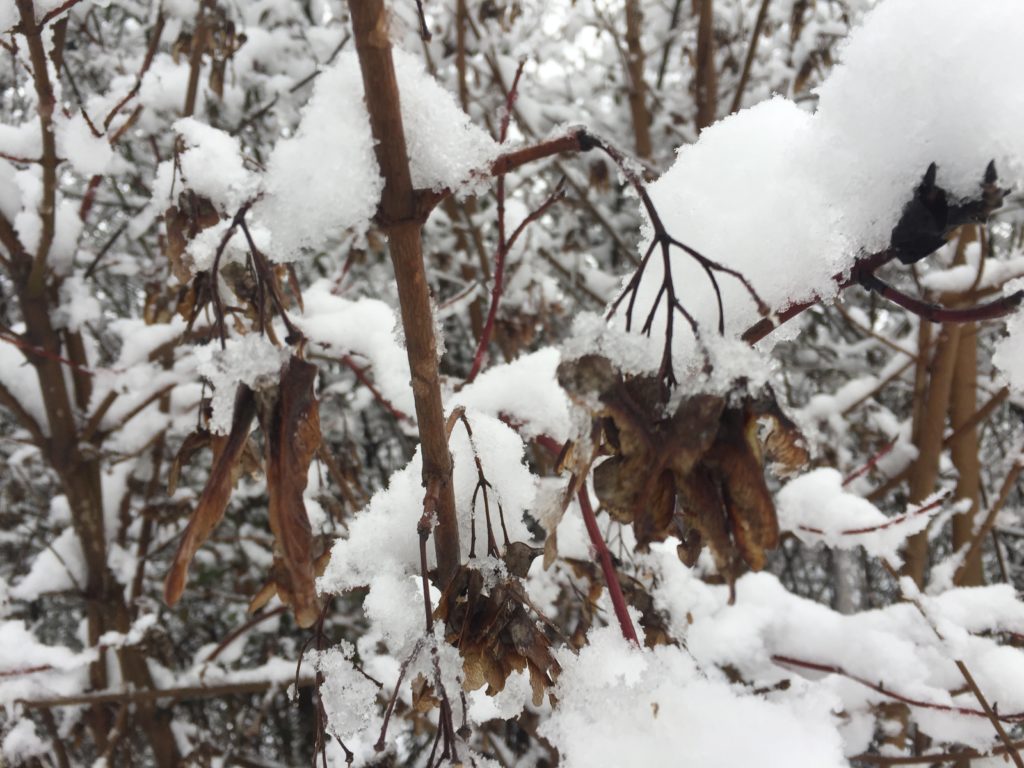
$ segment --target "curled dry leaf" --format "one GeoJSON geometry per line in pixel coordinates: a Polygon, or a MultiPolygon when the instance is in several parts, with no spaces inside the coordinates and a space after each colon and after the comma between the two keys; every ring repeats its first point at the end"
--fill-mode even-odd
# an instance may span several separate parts
{"type": "Polygon", "coordinates": [[[190,190],[185,190],[179,194],[178,205],[169,207],[163,216],[167,235],[164,241],[164,251],[169,261],[173,274],[183,284],[189,283],[192,277],[186,258],[186,246],[202,231],[218,223],[221,218],[212,202],[190,190]]]}
{"type": "Polygon", "coordinates": [[[594,455],[611,455],[593,469],[594,488],[605,510],[620,523],[632,525],[640,551],[672,535],[680,539],[679,558],[692,566],[704,544],[709,545],[721,575],[731,583],[745,565],[757,571],[765,566],[766,551],[778,545],[779,529],[774,504],[764,478],[765,457],[773,461],[781,473],[792,473],[807,462],[808,455],[798,430],[780,409],[770,388],[752,395],[741,380],[727,396],[704,393],[683,397],[673,411],[666,406],[666,392],[655,377],[624,378],[604,357],[590,355],[562,363],[558,372],[559,381],[576,403],[590,411],[598,426],[594,455]]]}
{"type": "Polygon", "coordinates": [[[502,691],[509,675],[514,671],[529,670],[534,704],[540,706],[545,691],[551,687],[560,667],[551,653],[550,641],[531,616],[525,603],[520,585],[514,578],[499,581],[487,588],[481,571],[462,565],[442,596],[435,617],[445,622],[445,636],[447,641],[460,650],[463,660],[464,688],[474,690],[486,685],[488,696],[502,691]]]}
{"type": "Polygon", "coordinates": [[[235,468],[243,453],[256,411],[255,395],[246,385],[239,385],[236,395],[231,429],[227,437],[213,442],[214,458],[210,476],[184,533],[165,581],[164,598],[168,605],[173,606],[179,600],[187,581],[187,571],[193,557],[223,517],[236,477],[235,468]]]}
{"type": "Polygon", "coordinates": [[[284,602],[292,607],[299,625],[308,628],[318,619],[320,608],[316,595],[313,556],[313,536],[303,498],[309,466],[321,441],[318,406],[314,388],[318,367],[293,356],[283,370],[277,397],[270,408],[264,400],[261,416],[265,439],[265,457],[269,502],[269,523],[275,538],[274,563],[271,574],[278,594],[284,602]]]}
{"type": "MultiPolygon", "coordinates": [[[[653,598],[643,581],[619,570],[617,575],[623,594],[629,605],[639,613],[639,624],[644,631],[644,646],[652,648],[656,646],[676,643],[669,630],[668,617],[658,609],[653,598]]],[[[585,644],[585,636],[593,616],[598,610],[598,602],[604,592],[604,577],[596,563],[591,560],[567,558],[564,561],[578,579],[586,579],[591,586],[586,595],[585,616],[571,639],[574,647],[579,648],[585,644]]]]}

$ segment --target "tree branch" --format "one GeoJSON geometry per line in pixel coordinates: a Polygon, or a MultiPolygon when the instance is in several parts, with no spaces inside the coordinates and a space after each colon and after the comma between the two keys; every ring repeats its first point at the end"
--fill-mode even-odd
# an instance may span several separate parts
{"type": "Polygon", "coordinates": [[[452,465],[445,435],[433,311],[422,250],[421,223],[430,209],[419,210],[418,198],[412,186],[397,84],[388,31],[388,17],[382,0],[348,0],[378,164],[385,182],[378,218],[387,235],[397,284],[423,459],[423,482],[426,487],[437,484],[437,524],[434,535],[438,569],[438,586],[443,591],[461,562],[458,522],[451,480],[452,465]]]}

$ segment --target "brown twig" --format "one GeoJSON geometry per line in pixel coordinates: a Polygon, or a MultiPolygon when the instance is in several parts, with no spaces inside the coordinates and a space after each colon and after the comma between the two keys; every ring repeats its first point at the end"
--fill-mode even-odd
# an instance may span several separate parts
{"type": "Polygon", "coordinates": [[[752,33],[740,78],[730,108],[730,114],[738,111],[742,103],[742,99],[748,82],[750,73],[764,25],[771,0],[762,0],[755,22],[754,29],[752,33]]]}
{"type": "Polygon", "coordinates": [[[161,36],[163,32],[165,21],[161,6],[154,26],[151,32],[147,50],[133,86],[125,96],[112,108],[103,121],[103,126],[105,130],[109,129],[111,122],[130,100],[136,96],[140,90],[143,78],[151,65],[158,49],[161,36]]]}
{"type": "MultiPolygon", "coordinates": [[[[17,703],[31,709],[130,702],[132,703],[151,702],[163,699],[178,701],[184,701],[263,692],[283,684],[281,681],[250,681],[208,686],[189,686],[159,689],[155,688],[134,690],[108,691],[100,691],[67,696],[32,699],[18,699],[17,703]]],[[[302,678],[297,681],[298,687],[312,686],[315,682],[313,678],[302,678]]]]}
{"type": "Polygon", "coordinates": [[[34,298],[40,296],[44,289],[46,263],[55,233],[57,178],[58,161],[53,119],[56,102],[49,72],[49,67],[42,37],[42,26],[35,25],[33,0],[16,0],[29,50],[33,80],[35,87],[41,138],[42,195],[38,210],[41,222],[39,240],[28,281],[28,295],[34,298]]]}
{"type": "MultiPolygon", "coordinates": [[[[480,372],[487,349],[493,334],[499,302],[503,294],[505,265],[507,254],[521,235],[529,225],[541,217],[555,204],[564,197],[564,176],[554,190],[539,207],[530,213],[516,228],[506,242],[502,235],[499,239],[499,248],[495,260],[495,270],[489,309],[469,374],[466,379],[467,383],[472,382],[480,372]]],[[[499,206],[499,230],[503,230],[503,206],[499,206]]],[[[504,184],[503,180],[499,180],[499,185],[503,191],[504,184]]]]}
{"type": "Polygon", "coordinates": [[[423,209],[412,185],[397,83],[388,32],[388,17],[382,0],[348,0],[377,160],[385,185],[381,198],[378,219],[386,233],[397,285],[423,459],[423,483],[428,487],[436,482],[438,488],[437,525],[434,532],[439,587],[443,590],[457,571],[461,560],[458,523],[451,479],[452,467],[445,436],[433,311],[422,250],[422,222],[431,208],[423,209]]]}
{"type": "MultiPolygon", "coordinates": [[[[927,513],[939,506],[947,499],[949,493],[944,493],[932,501],[910,512],[892,518],[883,523],[875,525],[858,528],[842,530],[837,533],[840,535],[862,535],[875,532],[899,525],[906,521],[927,513]]],[[[822,535],[826,533],[823,529],[808,526],[800,525],[798,529],[811,533],[822,535]]]]}

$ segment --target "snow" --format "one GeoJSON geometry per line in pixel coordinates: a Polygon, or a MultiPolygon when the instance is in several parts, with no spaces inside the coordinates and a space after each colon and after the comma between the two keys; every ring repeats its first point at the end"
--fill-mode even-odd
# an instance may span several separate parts
{"type": "Polygon", "coordinates": [[[114,162],[114,152],[105,136],[96,137],[92,132],[83,115],[79,113],[65,119],[59,119],[55,127],[58,141],[58,153],[70,162],[75,171],[87,177],[107,173],[114,162]]]}
{"type": "MultiPolygon", "coordinates": [[[[420,574],[419,543],[416,527],[423,510],[424,491],[421,482],[421,457],[418,449],[413,461],[392,475],[387,488],[374,494],[368,506],[359,512],[349,526],[348,537],[335,540],[330,561],[318,584],[322,592],[338,593],[369,584],[372,592],[383,578],[403,578],[420,574]]],[[[478,494],[474,513],[472,502],[478,480],[475,458],[479,458],[489,489],[492,523],[499,546],[503,546],[498,506],[500,502],[510,541],[527,541],[531,538],[522,516],[532,509],[537,490],[536,480],[523,462],[525,447],[520,436],[511,428],[494,417],[478,412],[466,411],[473,433],[471,444],[463,424],[455,424],[449,443],[453,459],[453,486],[463,548],[469,552],[471,520],[476,515],[477,556],[486,555],[485,513],[482,495],[478,494]]],[[[428,563],[434,563],[433,545],[428,550],[428,563]]]]}
{"type": "Polygon", "coordinates": [[[413,416],[414,408],[407,354],[397,338],[398,319],[395,310],[381,300],[365,298],[354,300],[345,299],[332,293],[332,283],[328,280],[320,280],[313,283],[303,294],[304,312],[293,320],[313,344],[327,354],[334,356],[355,355],[369,362],[371,367],[368,376],[386,399],[394,406],[409,416],[413,416]]]}
{"type": "Polygon", "coordinates": [[[780,527],[793,532],[800,540],[810,544],[825,543],[831,548],[846,549],[861,546],[869,554],[897,567],[903,562],[899,552],[908,537],[926,528],[931,519],[941,508],[937,505],[929,508],[933,498],[908,510],[906,514],[896,518],[888,518],[869,501],[844,489],[841,474],[835,469],[823,467],[811,471],[787,483],[777,495],[776,504],[780,527]]]}
{"type": "Polygon", "coordinates": [[[212,432],[225,434],[230,430],[237,386],[244,384],[255,390],[277,383],[281,367],[291,354],[289,349],[277,347],[265,337],[254,333],[238,338],[228,339],[223,350],[216,342],[196,349],[196,357],[199,361],[197,371],[213,386],[212,411],[209,427],[212,432]]]}
{"type": "Polygon", "coordinates": [[[43,550],[35,557],[29,570],[9,591],[10,596],[19,600],[33,600],[44,594],[82,588],[86,584],[87,571],[80,543],[74,530],[69,527],[64,530],[43,550]]]}
{"type": "Polygon", "coordinates": [[[211,127],[193,118],[184,118],[174,123],[173,128],[181,137],[186,149],[177,156],[182,184],[214,202],[226,213],[232,213],[254,194],[258,182],[256,177],[245,168],[239,139],[225,132],[211,127]]]}
{"type": "MultiPolygon", "coordinates": [[[[1024,393],[1024,355],[1021,354],[1022,344],[1024,340],[1024,312],[1019,310],[1007,320],[1006,336],[997,343],[993,357],[993,362],[1014,392],[1018,394],[1024,393]]],[[[1017,290],[1024,288],[1024,279],[1013,282],[1005,287],[1008,291],[1017,290]]]]}
{"type": "Polygon", "coordinates": [[[28,763],[32,757],[40,758],[50,751],[50,747],[39,736],[36,732],[35,724],[29,718],[23,718],[16,722],[5,735],[2,744],[2,753],[5,758],[17,764],[23,762],[28,763]]]}
{"type": "Polygon", "coordinates": [[[801,707],[788,707],[704,676],[684,648],[664,645],[653,650],[640,650],[629,645],[614,626],[591,631],[588,645],[575,655],[565,650],[558,655],[563,668],[556,687],[559,704],[538,730],[558,748],[564,768],[580,768],[598,765],[677,766],[684,755],[686,764],[710,768],[731,768],[742,765],[819,768],[845,766],[841,741],[829,714],[829,701],[820,696],[801,707]],[[743,738],[729,738],[726,730],[742,722],[743,738]]]}
{"type": "MultiPolygon", "coordinates": [[[[816,297],[827,300],[837,295],[837,285],[832,276],[847,271],[858,256],[886,248],[892,230],[930,162],[938,163],[937,183],[956,196],[977,197],[986,165],[994,159],[1003,187],[1024,182],[1024,136],[1017,128],[1024,119],[1024,103],[1005,97],[1020,90],[1020,72],[1024,70],[1024,6],[1012,0],[982,0],[966,16],[958,0],[887,0],[866,16],[841,49],[841,60],[820,87],[814,113],[778,96],[722,120],[702,132],[698,142],[680,149],[675,164],[647,190],[670,235],[714,260],[743,273],[773,310],[816,297]]],[[[717,323],[717,304],[707,276],[694,260],[675,249],[671,267],[682,304],[698,319],[708,342],[717,323]]],[[[718,273],[726,308],[726,335],[739,334],[759,318],[754,303],[737,279],[718,273]]],[[[634,323],[640,327],[662,282],[661,254],[655,254],[641,283],[634,323]]],[[[694,348],[683,318],[677,318],[676,346],[684,356],[694,348]]],[[[636,343],[660,349],[665,317],[662,310],[654,323],[654,339],[636,343]]],[[[615,322],[621,327],[626,310],[622,306],[615,322]]],[[[652,234],[647,228],[642,254],[652,234]]]]}
{"type": "Polygon", "coordinates": [[[96,658],[95,651],[89,650],[78,653],[62,646],[48,645],[40,643],[22,620],[0,620],[0,648],[4,648],[4,656],[0,668],[0,706],[9,712],[17,700],[49,696],[67,695],[81,691],[88,681],[88,664],[96,658]]]}
{"type": "Polygon", "coordinates": [[[355,651],[350,644],[343,641],[339,646],[313,655],[315,666],[324,674],[325,680],[321,688],[321,692],[330,728],[349,748],[358,753],[368,749],[376,740],[381,724],[381,718],[373,704],[377,697],[378,687],[356,670],[350,660],[355,651]]]}
{"type": "MultiPolygon", "coordinates": [[[[881,684],[886,690],[939,706],[958,705],[977,711],[978,704],[968,691],[951,696],[949,691],[964,688],[947,644],[936,637],[929,620],[960,636],[961,655],[983,691],[1000,691],[1000,711],[1005,714],[1024,710],[1020,661],[995,669],[999,644],[989,636],[1004,619],[1010,627],[1021,621],[1021,605],[1013,606],[1012,587],[959,588],[933,597],[916,596],[928,612],[928,621],[909,603],[898,603],[881,609],[845,615],[787,592],[774,576],[764,573],[747,575],[738,580],[736,604],[729,607],[727,588],[707,585],[678,562],[673,546],[658,544],[651,547],[663,581],[654,592],[657,604],[673,617],[672,629],[681,637],[700,668],[707,670],[733,665],[746,679],[767,687],[787,678],[840,697],[846,714],[870,714],[874,705],[889,698],[867,686],[881,684]],[[815,672],[777,660],[780,656],[842,669],[845,674],[815,672]],[[996,616],[1005,607],[1006,619],[996,616]]],[[[961,738],[970,745],[991,746],[997,738],[984,715],[967,716],[915,706],[912,715],[925,732],[945,742],[961,738]]],[[[774,696],[785,700],[800,688],[793,685],[774,696]]],[[[846,744],[845,754],[854,754],[859,747],[853,742],[846,744]]]]}
{"type": "MultiPolygon", "coordinates": [[[[317,79],[295,136],[278,141],[269,159],[264,180],[265,196],[253,212],[273,233],[272,258],[278,261],[293,261],[303,249],[318,249],[347,229],[363,232],[376,211],[383,185],[376,162],[369,122],[363,101],[363,84],[356,53],[344,52],[317,79]]],[[[417,188],[457,188],[469,180],[475,170],[485,169],[497,154],[498,146],[459,109],[451,95],[424,71],[418,59],[395,48],[394,57],[413,185],[417,188]]]]}
{"type": "Polygon", "coordinates": [[[531,353],[522,355],[512,362],[489,367],[474,380],[451,398],[450,406],[459,405],[495,416],[508,418],[525,438],[546,435],[560,442],[568,438],[570,429],[569,405],[567,397],[556,381],[556,370],[561,358],[558,349],[546,347],[531,353]]]}

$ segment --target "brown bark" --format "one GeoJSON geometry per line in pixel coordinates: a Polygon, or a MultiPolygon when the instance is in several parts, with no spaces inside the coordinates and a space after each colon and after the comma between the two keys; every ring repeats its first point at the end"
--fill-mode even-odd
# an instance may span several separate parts
{"type": "MultiPolygon", "coordinates": [[[[43,353],[27,355],[37,375],[49,427],[49,438],[44,449],[48,461],[58,476],[71,509],[72,523],[81,546],[87,570],[87,580],[84,585],[89,643],[96,646],[103,633],[112,630],[124,633],[130,629],[130,619],[121,588],[108,567],[99,462],[81,453],[79,435],[69,393],[62,370],[60,339],[51,322],[48,303],[44,297],[32,298],[27,274],[22,270],[18,288],[26,339],[29,346],[43,353]]],[[[151,745],[156,764],[169,767],[178,764],[178,753],[168,717],[158,712],[153,703],[138,706],[136,719],[151,745]]],[[[117,655],[123,678],[137,688],[153,688],[153,682],[143,654],[135,648],[124,648],[117,655]]],[[[107,712],[94,707],[90,720],[97,746],[102,749],[111,724],[107,712]]],[[[108,686],[103,654],[90,668],[90,685],[100,691],[108,686]]]]}
{"type": "Polygon", "coordinates": [[[695,89],[697,109],[696,123],[698,132],[715,122],[717,111],[717,77],[714,58],[715,53],[713,17],[713,0],[697,0],[699,15],[695,81],[695,89]]]}
{"type": "Polygon", "coordinates": [[[753,61],[756,55],[759,40],[762,34],[768,10],[771,0],[762,0],[751,37],[740,78],[730,108],[730,114],[739,111],[742,104],[742,99],[748,82],[753,61]]]}
{"type": "Polygon", "coordinates": [[[636,154],[642,158],[650,158],[652,151],[650,131],[651,115],[646,102],[647,89],[644,77],[645,57],[640,38],[643,20],[642,11],[639,0],[626,0],[625,10],[626,22],[627,70],[629,81],[628,96],[634,131],[636,154]]]}
{"type": "Polygon", "coordinates": [[[30,56],[34,86],[36,91],[41,143],[42,197],[38,211],[41,222],[39,241],[28,282],[30,296],[36,297],[43,293],[46,263],[55,232],[57,174],[58,161],[53,121],[53,114],[56,104],[53,88],[50,78],[47,57],[42,37],[43,27],[35,24],[35,12],[32,0],[16,0],[30,56]]]}
{"type": "MultiPolygon", "coordinates": [[[[955,515],[952,520],[952,544],[955,552],[969,545],[974,537],[973,529],[979,507],[981,483],[981,468],[979,456],[979,438],[977,425],[968,423],[977,408],[977,324],[971,323],[960,327],[960,339],[952,385],[950,408],[950,422],[954,430],[963,430],[960,436],[951,446],[951,458],[958,472],[956,491],[956,500],[970,499],[971,505],[966,513],[955,515]]],[[[983,575],[979,548],[971,551],[970,557],[961,564],[955,576],[955,583],[961,586],[975,586],[983,584],[983,575]]]]}
{"type": "Polygon", "coordinates": [[[437,524],[434,531],[439,586],[443,591],[461,562],[458,525],[451,479],[452,465],[446,438],[432,306],[422,251],[422,221],[417,209],[417,197],[412,185],[385,8],[382,0],[348,0],[377,159],[385,184],[378,213],[379,222],[387,235],[397,283],[421,446],[424,487],[438,483],[437,524]]]}
{"type": "MultiPolygon", "coordinates": [[[[938,477],[940,456],[943,448],[943,433],[952,387],[953,375],[957,360],[957,351],[960,334],[960,326],[948,324],[943,326],[935,346],[935,353],[928,371],[928,384],[919,419],[915,426],[915,445],[918,450],[918,455],[911,468],[909,479],[910,488],[909,499],[911,503],[920,502],[934,491],[938,477]]],[[[923,586],[929,556],[927,532],[923,531],[909,539],[905,551],[905,562],[901,573],[912,577],[919,586],[923,586]]]]}
{"type": "MultiPolygon", "coordinates": [[[[41,141],[42,194],[38,210],[42,225],[37,252],[28,254],[8,221],[0,216],[0,237],[9,253],[8,272],[16,292],[24,326],[25,355],[36,374],[46,417],[46,428],[40,448],[58,478],[71,510],[72,524],[81,547],[87,573],[84,594],[88,641],[93,646],[106,631],[127,632],[131,624],[122,589],[108,567],[100,466],[97,451],[84,451],[77,413],[87,405],[91,392],[85,347],[76,333],[60,334],[52,324],[51,315],[57,291],[47,277],[47,262],[55,231],[55,216],[59,162],[52,120],[55,100],[43,38],[45,23],[36,25],[33,0],[16,0],[28,48],[37,99],[41,141]],[[70,391],[64,374],[65,359],[71,362],[74,391],[70,391]]],[[[136,708],[135,719],[151,744],[155,765],[171,767],[180,761],[168,718],[159,716],[153,702],[136,708]]],[[[151,688],[153,684],[144,655],[133,647],[116,652],[122,678],[136,688],[151,688]]],[[[87,718],[99,751],[105,747],[111,725],[108,711],[94,706],[87,718]]],[[[90,667],[90,684],[97,690],[108,686],[104,653],[90,667]]]]}

